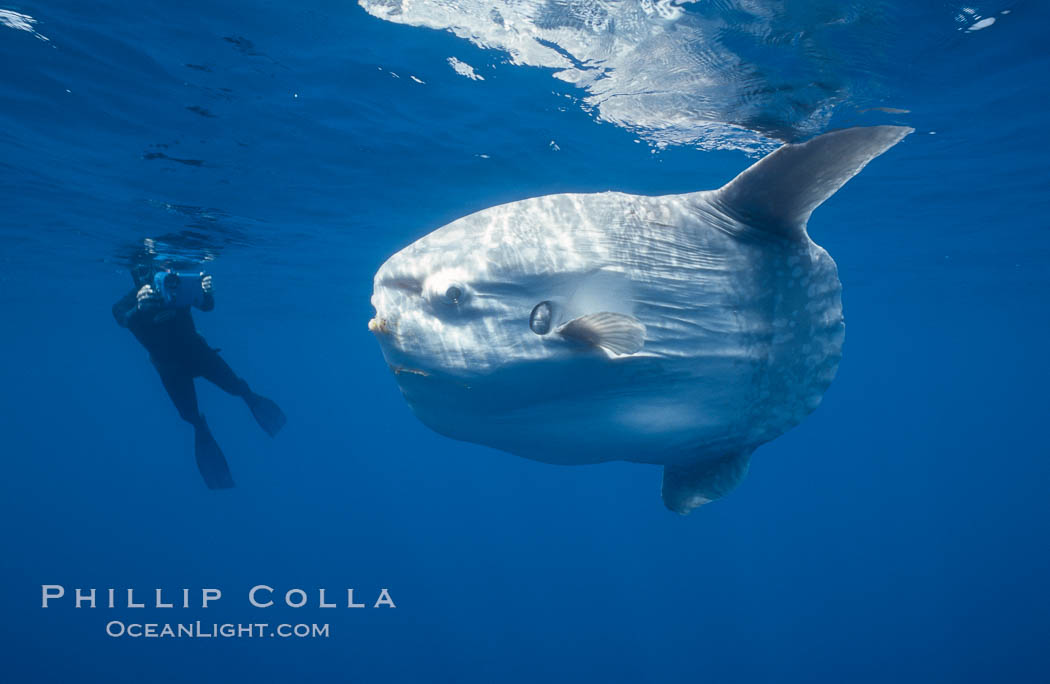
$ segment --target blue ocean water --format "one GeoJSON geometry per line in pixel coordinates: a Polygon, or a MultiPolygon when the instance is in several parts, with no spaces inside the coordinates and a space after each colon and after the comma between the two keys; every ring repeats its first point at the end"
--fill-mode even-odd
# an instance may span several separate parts
{"type": "Polygon", "coordinates": [[[398,681],[479,682],[504,681],[1047,681],[1050,451],[1046,443],[1050,185],[1045,104],[1050,98],[1047,7],[1037,2],[872,2],[531,3],[506,34],[520,2],[477,16],[488,3],[432,3],[122,2],[0,3],[0,301],[4,305],[0,405],[5,475],[0,481],[3,681],[398,681]],[[821,406],[800,426],[757,451],[746,481],[728,497],[681,518],[663,508],[659,468],[623,463],[567,468],[536,463],[434,434],[412,417],[368,330],[373,273],[390,254],[450,220],[494,204],[553,192],[614,190],[657,195],[719,187],[774,145],[838,127],[885,123],[911,125],[917,132],[866,169],[814,214],[809,231],[839,264],[847,326],[843,363],[821,406]],[[112,320],[109,306],[132,287],[126,263],[143,247],[203,264],[215,277],[217,308],[195,316],[199,330],[254,387],[282,404],[289,423],[274,440],[262,434],[241,402],[199,381],[200,402],[238,480],[232,492],[206,491],[194,464],[192,429],[177,417],[143,348],[112,320]],[[106,636],[110,622],[326,623],[329,638],[132,639],[106,636]],[[209,608],[73,608],[77,587],[140,592],[221,589],[224,597],[209,608]],[[253,608],[246,593],[258,584],[308,592],[308,606],[253,608]],[[397,608],[319,608],[317,589],[371,605],[386,587],[397,608]],[[68,596],[41,608],[44,584],[65,586],[68,596]]]}

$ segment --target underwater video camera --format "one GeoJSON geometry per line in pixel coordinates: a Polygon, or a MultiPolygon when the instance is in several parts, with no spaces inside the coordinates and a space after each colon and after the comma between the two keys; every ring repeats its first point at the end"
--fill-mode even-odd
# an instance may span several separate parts
{"type": "Polygon", "coordinates": [[[184,308],[202,305],[204,295],[202,287],[202,280],[205,275],[201,272],[183,272],[161,271],[155,274],[153,287],[163,300],[166,306],[174,308],[184,308]]]}

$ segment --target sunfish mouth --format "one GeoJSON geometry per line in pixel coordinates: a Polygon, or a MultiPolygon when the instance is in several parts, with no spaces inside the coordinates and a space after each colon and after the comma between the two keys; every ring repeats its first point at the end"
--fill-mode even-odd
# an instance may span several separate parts
{"type": "Polygon", "coordinates": [[[381,334],[389,334],[390,330],[386,319],[377,317],[376,316],[368,321],[368,330],[374,333],[381,334]]]}
{"type": "MultiPolygon", "coordinates": [[[[368,330],[378,335],[390,335],[392,332],[392,327],[388,322],[388,320],[377,315],[368,321],[368,330]]],[[[388,362],[388,366],[395,375],[408,374],[424,377],[429,377],[431,374],[424,370],[407,366],[401,364],[388,362]]]]}

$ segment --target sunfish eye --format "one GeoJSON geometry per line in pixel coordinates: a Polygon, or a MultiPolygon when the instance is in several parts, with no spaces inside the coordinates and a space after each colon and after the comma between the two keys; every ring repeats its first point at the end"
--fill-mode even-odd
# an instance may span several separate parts
{"type": "Polygon", "coordinates": [[[551,330],[552,312],[552,305],[550,301],[542,301],[535,306],[530,315],[529,325],[531,330],[538,335],[546,335],[551,330]]]}
{"type": "Polygon", "coordinates": [[[439,315],[443,314],[454,315],[459,311],[466,308],[471,300],[472,292],[459,273],[450,273],[446,271],[429,276],[421,284],[421,296],[432,308],[432,312],[439,315]]]}

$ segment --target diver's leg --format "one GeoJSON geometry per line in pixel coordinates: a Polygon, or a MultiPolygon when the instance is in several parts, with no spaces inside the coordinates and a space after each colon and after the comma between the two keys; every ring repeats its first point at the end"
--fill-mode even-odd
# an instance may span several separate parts
{"type": "Polygon", "coordinates": [[[245,397],[251,393],[249,386],[243,379],[238,376],[216,350],[212,349],[202,341],[196,351],[196,357],[197,374],[211,382],[226,392],[234,396],[245,397]]]}
{"type": "Polygon", "coordinates": [[[236,375],[230,367],[215,350],[202,343],[203,348],[199,352],[197,369],[200,375],[230,394],[242,397],[250,409],[259,426],[271,436],[275,436],[287,421],[283,412],[275,402],[251,391],[247,383],[236,375]]]}
{"type": "Polygon", "coordinates": [[[176,407],[181,418],[196,427],[203,419],[199,412],[196,392],[192,375],[187,372],[177,369],[171,369],[158,366],[157,369],[165,389],[176,407]]]}
{"type": "Polygon", "coordinates": [[[213,489],[232,488],[234,484],[227,462],[220,448],[212,435],[203,415],[199,412],[193,377],[187,370],[158,367],[162,383],[182,418],[195,427],[195,456],[198,468],[208,488],[213,489]]]}

